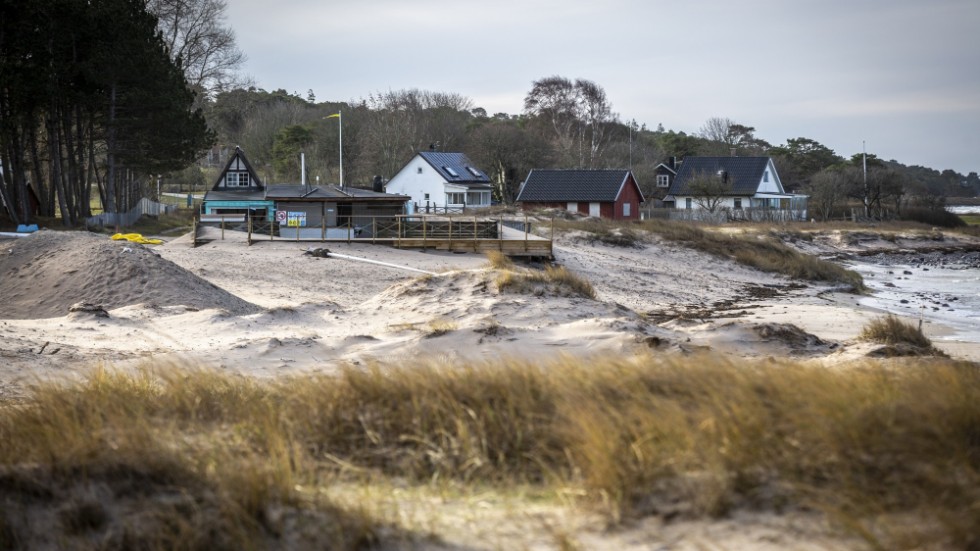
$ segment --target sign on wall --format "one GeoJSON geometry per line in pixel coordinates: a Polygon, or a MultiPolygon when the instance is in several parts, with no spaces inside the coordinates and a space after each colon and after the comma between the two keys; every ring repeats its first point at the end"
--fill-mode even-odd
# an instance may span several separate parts
{"type": "Polygon", "coordinates": [[[305,227],[307,222],[306,217],[306,212],[287,212],[287,227],[305,227]]]}
{"type": "Polygon", "coordinates": [[[282,223],[286,222],[287,218],[287,212],[285,211],[279,210],[277,211],[276,212],[276,221],[280,223],[282,223]]]}

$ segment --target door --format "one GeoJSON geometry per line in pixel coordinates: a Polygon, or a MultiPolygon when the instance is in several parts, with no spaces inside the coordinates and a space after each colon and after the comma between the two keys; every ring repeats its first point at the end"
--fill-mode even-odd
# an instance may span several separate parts
{"type": "Polygon", "coordinates": [[[578,211],[578,203],[576,202],[568,202],[567,205],[566,210],[569,212],[573,212],[573,213],[578,211]]]}
{"type": "Polygon", "coordinates": [[[600,217],[600,203],[596,202],[589,202],[589,216],[594,217],[600,217]]]}

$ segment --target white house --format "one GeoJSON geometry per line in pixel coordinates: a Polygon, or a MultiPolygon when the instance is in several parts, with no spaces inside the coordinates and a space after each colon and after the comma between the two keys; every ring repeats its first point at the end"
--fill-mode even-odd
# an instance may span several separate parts
{"type": "Polygon", "coordinates": [[[706,198],[690,187],[691,182],[704,177],[717,178],[721,184],[712,193],[711,202],[720,208],[738,211],[744,209],[776,209],[801,211],[805,214],[807,196],[785,192],[771,157],[686,157],[677,172],[664,199],[665,206],[681,209],[700,209],[706,198]]]}
{"type": "Polygon", "coordinates": [[[463,153],[425,151],[419,153],[388,181],[385,189],[389,193],[410,196],[412,208],[417,212],[437,212],[456,211],[466,208],[478,208],[491,206],[491,179],[473,164],[463,153]]]}

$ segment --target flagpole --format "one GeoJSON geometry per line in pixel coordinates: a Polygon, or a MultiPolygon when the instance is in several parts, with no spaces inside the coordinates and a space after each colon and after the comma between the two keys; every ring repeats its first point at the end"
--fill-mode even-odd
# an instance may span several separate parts
{"type": "Polygon", "coordinates": [[[337,113],[323,117],[323,119],[338,118],[339,146],[339,180],[340,180],[339,185],[340,189],[344,189],[343,166],[343,158],[342,151],[343,153],[342,134],[342,112],[338,109],[337,113]]]}
{"type": "Polygon", "coordinates": [[[343,158],[342,153],[343,149],[342,142],[342,111],[338,110],[339,143],[339,159],[340,181],[340,185],[341,189],[344,189],[343,164],[343,158]]]}

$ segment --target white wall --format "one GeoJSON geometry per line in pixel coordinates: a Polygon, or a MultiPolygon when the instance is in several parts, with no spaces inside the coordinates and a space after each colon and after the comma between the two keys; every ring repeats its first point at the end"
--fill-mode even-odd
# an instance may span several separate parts
{"type": "MultiPolygon", "coordinates": [[[[721,199],[718,205],[718,208],[734,208],[735,197],[726,197],[721,199]]],[[[686,199],[690,196],[676,196],[675,204],[675,208],[680,209],[686,209],[686,199]]],[[[750,197],[741,197],[741,206],[743,209],[752,207],[750,197]]],[[[698,209],[702,208],[698,203],[696,198],[692,197],[692,209],[698,209]]]]}
{"type": "Polygon", "coordinates": [[[445,206],[445,181],[439,173],[426,161],[421,156],[417,155],[390,180],[385,188],[387,193],[407,195],[411,197],[411,201],[425,207],[425,194],[429,194],[429,201],[431,205],[445,206]]]}
{"type": "Polygon", "coordinates": [[[761,179],[757,191],[759,193],[775,193],[780,194],[784,193],[781,183],[773,163],[770,158],[766,170],[768,174],[768,182],[765,181],[765,176],[761,179]]]}

